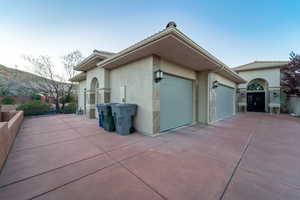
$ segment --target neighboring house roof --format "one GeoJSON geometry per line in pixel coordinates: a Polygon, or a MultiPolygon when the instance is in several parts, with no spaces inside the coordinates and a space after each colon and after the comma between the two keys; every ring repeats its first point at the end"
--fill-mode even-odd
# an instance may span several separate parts
{"type": "Polygon", "coordinates": [[[79,63],[78,65],[74,67],[74,70],[81,71],[87,71],[91,69],[96,67],[96,65],[98,62],[110,57],[115,54],[115,53],[104,51],[97,50],[95,49],[92,54],[79,63]]]}
{"type": "Polygon", "coordinates": [[[287,61],[256,61],[246,64],[233,68],[233,70],[237,72],[242,71],[260,70],[262,69],[279,68],[285,66],[290,62],[287,61]]]}
{"type": "Polygon", "coordinates": [[[74,82],[79,82],[85,80],[86,80],[86,73],[84,72],[82,72],[69,79],[69,81],[74,82]]]}

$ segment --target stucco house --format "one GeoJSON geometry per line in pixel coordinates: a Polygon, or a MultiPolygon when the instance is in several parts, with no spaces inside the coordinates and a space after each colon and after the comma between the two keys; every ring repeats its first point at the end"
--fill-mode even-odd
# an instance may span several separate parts
{"type": "Polygon", "coordinates": [[[176,28],[175,22],[170,22],[163,30],[117,53],[94,50],[92,54],[85,59],[78,65],[73,68],[82,72],[70,80],[79,82],[79,107],[90,117],[97,117],[97,112],[95,106],[98,103],[133,103],[138,105],[138,111],[134,123],[135,127],[139,133],[150,135],[156,135],[178,127],[190,125],[197,123],[210,123],[233,116],[236,112],[236,93],[237,85],[247,82],[244,79],[219,60],[197,44],[176,28]]]}
{"type": "Polygon", "coordinates": [[[255,61],[250,63],[233,68],[234,71],[248,82],[238,85],[237,98],[239,110],[243,110],[259,112],[271,112],[269,111],[278,112],[287,112],[288,108],[288,104],[286,95],[284,92],[284,87],[281,86],[282,72],[282,68],[288,64],[288,61],[255,61]],[[277,111],[273,110],[277,109],[277,111]]]}

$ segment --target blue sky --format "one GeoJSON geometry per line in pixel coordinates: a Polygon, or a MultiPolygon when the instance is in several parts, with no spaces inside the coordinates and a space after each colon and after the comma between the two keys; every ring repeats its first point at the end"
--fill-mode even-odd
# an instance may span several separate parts
{"type": "Polygon", "coordinates": [[[41,54],[52,56],[58,68],[60,68],[59,57],[71,51],[78,49],[86,56],[94,49],[117,52],[163,29],[168,21],[176,21],[178,28],[193,40],[229,66],[232,67],[256,60],[287,60],[290,52],[300,53],[300,0],[267,1],[261,0],[244,1],[218,0],[203,1],[199,0],[189,1],[171,1],[141,0],[125,1],[107,0],[103,1],[55,0],[26,0],[6,1],[0,0],[0,63],[12,67],[17,64],[21,69],[25,69],[21,56],[25,54],[36,56],[41,54]]]}

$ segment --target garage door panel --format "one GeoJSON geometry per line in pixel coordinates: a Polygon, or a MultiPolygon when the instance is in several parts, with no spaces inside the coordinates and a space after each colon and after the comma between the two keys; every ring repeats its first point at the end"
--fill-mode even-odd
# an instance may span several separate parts
{"type": "Polygon", "coordinates": [[[220,85],[216,88],[216,114],[217,120],[225,119],[229,117],[233,116],[234,112],[234,89],[226,86],[220,85]]]}
{"type": "Polygon", "coordinates": [[[192,81],[190,80],[168,75],[165,75],[163,80],[160,83],[160,131],[164,131],[178,127],[190,124],[192,123],[192,112],[193,114],[192,107],[193,109],[192,102],[192,81]]]}

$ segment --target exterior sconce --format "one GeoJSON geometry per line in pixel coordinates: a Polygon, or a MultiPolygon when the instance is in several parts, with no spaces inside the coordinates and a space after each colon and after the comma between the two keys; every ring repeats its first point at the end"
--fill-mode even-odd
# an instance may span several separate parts
{"type": "Polygon", "coordinates": [[[247,96],[246,95],[246,92],[242,91],[244,92],[240,92],[240,96],[243,97],[247,96]]]}
{"type": "Polygon", "coordinates": [[[274,92],[272,93],[273,97],[278,97],[279,96],[277,92],[274,92]]]}
{"type": "Polygon", "coordinates": [[[161,71],[160,69],[154,72],[154,79],[156,83],[160,81],[164,78],[163,75],[164,75],[163,71],[161,71]]]}
{"type": "Polygon", "coordinates": [[[218,87],[219,86],[219,82],[217,80],[212,83],[212,88],[214,89],[218,87]]]}

